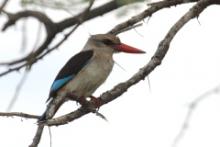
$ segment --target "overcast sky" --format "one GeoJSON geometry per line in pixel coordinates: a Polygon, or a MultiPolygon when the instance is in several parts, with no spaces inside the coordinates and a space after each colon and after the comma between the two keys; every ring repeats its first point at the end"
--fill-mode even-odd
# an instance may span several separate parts
{"type": "MultiPolygon", "coordinates": [[[[194,19],[188,23],[177,34],[173,41],[167,54],[161,65],[154,70],[150,75],[151,89],[149,86],[147,79],[139,83],[131,88],[124,94],[116,100],[101,108],[99,111],[107,117],[108,123],[92,114],[90,114],[66,125],[57,127],[52,127],[52,137],[53,147],[65,146],[66,147],[75,146],[80,147],[91,146],[102,147],[123,146],[132,147],[136,146],[141,147],[171,147],[174,140],[178,133],[187,114],[190,103],[204,93],[220,84],[220,70],[219,66],[220,60],[219,41],[220,27],[220,21],[217,16],[220,14],[220,10],[218,6],[211,6],[202,13],[198,20],[194,19]]],[[[76,53],[80,51],[90,34],[105,33],[119,23],[142,11],[146,8],[146,4],[141,4],[142,7],[130,10],[126,16],[117,18],[118,10],[85,23],[58,49],[33,66],[32,70],[29,74],[17,101],[12,110],[18,112],[23,112],[40,115],[44,112],[46,106],[45,102],[52,82],[60,68],[64,65],[66,61],[76,53]]],[[[107,81],[96,91],[94,95],[98,96],[103,92],[111,88],[118,83],[124,81],[129,78],[147,63],[157,48],[158,45],[170,28],[193,4],[188,4],[159,11],[150,18],[143,21],[143,26],[141,27],[119,35],[121,41],[146,51],[147,53],[143,55],[132,55],[120,53],[114,56],[115,62],[121,66],[115,65],[113,70],[107,81]]],[[[178,147],[208,147],[219,147],[220,125],[219,113],[220,111],[220,101],[218,93],[214,93],[201,101],[194,111],[186,133],[182,139],[178,143],[178,147]]],[[[36,121],[17,118],[1,118],[0,123],[0,146],[5,147],[23,147],[28,146],[31,142],[35,133],[36,127],[36,121]]],[[[22,28],[22,20],[17,25],[0,34],[0,60],[4,61],[24,55],[21,52],[22,28]]],[[[0,107],[0,111],[5,111],[15,91],[16,86],[23,74],[21,72],[11,74],[0,78],[1,98],[0,107]]],[[[36,38],[37,30],[39,25],[37,21],[29,19],[27,22],[28,42],[25,54],[32,48],[36,38]]],[[[69,102],[63,106],[57,115],[67,113],[77,108],[76,102],[69,102]]],[[[48,147],[50,142],[48,130],[45,128],[39,147],[48,147]]],[[[47,11],[54,20],[61,19],[69,15],[65,12],[47,11]]],[[[20,7],[12,3],[11,10],[14,11],[20,7]]],[[[0,25],[6,21],[1,17],[0,25]]],[[[44,39],[44,34],[42,34],[41,41],[44,39]]],[[[4,71],[1,67],[0,71],[4,71]]]]}

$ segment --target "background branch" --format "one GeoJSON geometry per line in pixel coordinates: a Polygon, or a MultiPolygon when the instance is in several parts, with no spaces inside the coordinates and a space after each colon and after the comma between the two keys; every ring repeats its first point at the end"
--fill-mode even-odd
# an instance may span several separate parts
{"type": "Polygon", "coordinates": [[[188,111],[187,112],[183,123],[180,129],[180,130],[176,136],[172,144],[172,147],[177,147],[180,141],[181,140],[182,140],[190,126],[190,124],[193,114],[195,111],[195,110],[201,102],[208,98],[209,98],[210,95],[219,93],[220,91],[220,85],[219,85],[214,88],[204,93],[191,102],[190,103],[188,107],[188,111]]]}
{"type": "Polygon", "coordinates": [[[20,117],[30,119],[39,119],[39,116],[25,113],[19,112],[8,112],[10,113],[4,112],[0,112],[0,116],[9,117],[20,117]]]}
{"type": "MultiPolygon", "coordinates": [[[[80,13],[75,16],[65,19],[59,22],[55,23],[45,14],[41,12],[37,11],[27,10],[19,12],[18,12],[14,14],[4,11],[4,13],[8,16],[8,20],[5,24],[2,29],[2,31],[4,31],[9,27],[13,25],[19,20],[22,18],[31,17],[35,18],[39,21],[43,23],[46,29],[47,35],[45,40],[40,46],[40,47],[26,56],[16,60],[8,62],[0,63],[0,65],[12,66],[13,65],[15,67],[12,67],[7,70],[0,73],[0,77],[10,73],[14,71],[20,70],[22,68],[27,66],[31,66],[35,63],[36,59],[44,57],[42,55],[46,50],[53,40],[59,33],[68,28],[77,24],[81,24],[86,21],[105,14],[122,6],[123,6],[123,4],[119,4],[114,0],[111,1],[103,5],[93,9],[90,13],[87,13],[89,7],[88,7],[80,13]]],[[[61,42],[62,44],[65,40],[61,42]]],[[[50,52],[52,51],[51,49],[50,52]]]]}
{"type": "Polygon", "coordinates": [[[177,0],[170,0],[166,1],[167,0],[159,2],[149,4],[150,7],[142,12],[142,13],[139,14],[134,16],[130,19],[124,22],[119,24],[113,28],[113,29],[108,32],[109,33],[115,34],[115,35],[119,33],[122,30],[128,27],[133,25],[147,17],[151,17],[152,15],[153,14],[162,9],[167,8],[173,6],[177,6],[175,5],[182,4],[191,2],[195,2],[193,1],[177,0]]]}
{"type": "Polygon", "coordinates": [[[9,1],[10,0],[4,0],[1,6],[0,7],[0,15],[2,11],[9,1]]]}
{"type": "Polygon", "coordinates": [[[31,70],[27,68],[27,70],[26,68],[24,74],[16,87],[14,94],[11,100],[10,101],[10,102],[6,110],[6,112],[12,111],[11,110],[17,100],[18,97],[22,87],[26,80],[29,73],[29,70],[31,70]]]}

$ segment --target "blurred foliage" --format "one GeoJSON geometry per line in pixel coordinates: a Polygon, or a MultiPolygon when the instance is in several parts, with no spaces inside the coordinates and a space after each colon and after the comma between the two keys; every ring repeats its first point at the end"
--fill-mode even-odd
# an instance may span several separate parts
{"type": "MultiPolygon", "coordinates": [[[[61,9],[70,11],[77,10],[80,8],[82,8],[91,0],[21,0],[21,5],[24,6],[37,6],[49,8],[54,9],[61,9]]],[[[147,0],[117,0],[115,1],[119,4],[117,5],[125,5],[130,3],[139,2],[143,2],[147,0]]],[[[110,1],[112,0],[106,0],[106,2],[110,1]]],[[[102,0],[95,0],[98,1],[104,1],[102,0]]],[[[136,8],[138,7],[133,7],[136,8]]]]}
{"type": "Polygon", "coordinates": [[[70,9],[74,7],[74,6],[78,6],[78,5],[86,2],[82,2],[85,0],[21,0],[21,5],[24,6],[37,6],[50,8],[55,9],[70,9]]]}

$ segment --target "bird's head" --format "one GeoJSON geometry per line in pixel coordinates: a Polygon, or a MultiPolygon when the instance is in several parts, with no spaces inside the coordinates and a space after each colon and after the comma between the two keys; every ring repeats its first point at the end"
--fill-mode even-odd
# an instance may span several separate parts
{"type": "Polygon", "coordinates": [[[92,35],[89,39],[85,47],[84,46],[84,50],[93,49],[101,50],[104,51],[104,50],[110,52],[115,53],[119,52],[134,53],[145,53],[145,52],[141,50],[125,44],[123,42],[122,44],[120,40],[117,36],[110,34],[98,34],[96,35],[92,35]]]}

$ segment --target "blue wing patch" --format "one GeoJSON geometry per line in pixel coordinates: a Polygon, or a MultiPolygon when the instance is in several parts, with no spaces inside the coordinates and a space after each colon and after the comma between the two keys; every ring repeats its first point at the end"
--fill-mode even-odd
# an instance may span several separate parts
{"type": "Polygon", "coordinates": [[[54,81],[51,87],[48,99],[47,101],[51,99],[49,98],[55,98],[57,94],[57,93],[62,87],[76,76],[89,61],[92,58],[93,54],[93,50],[86,50],[88,51],[83,51],[77,54],[70,59],[68,61],[64,66],[59,72],[54,81]]]}
{"type": "Polygon", "coordinates": [[[62,87],[63,86],[68,82],[75,76],[72,75],[70,76],[68,76],[64,78],[56,80],[57,81],[54,81],[51,87],[50,91],[55,91],[62,87]]]}

